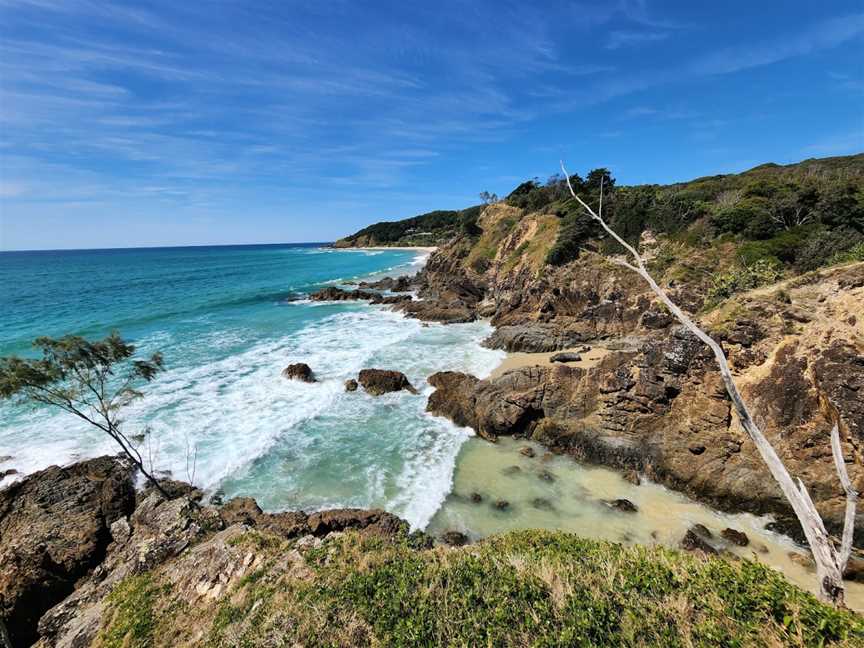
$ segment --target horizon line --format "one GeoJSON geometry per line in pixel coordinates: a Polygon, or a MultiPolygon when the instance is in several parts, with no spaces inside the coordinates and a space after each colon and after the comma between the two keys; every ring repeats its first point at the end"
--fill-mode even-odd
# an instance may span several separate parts
{"type": "Polygon", "coordinates": [[[50,248],[38,249],[32,248],[10,249],[0,249],[0,254],[28,252],[71,252],[76,251],[85,252],[131,250],[179,249],[192,248],[219,247],[240,247],[302,245],[331,245],[336,241],[306,241],[301,242],[255,243],[235,243],[201,244],[157,245],[100,247],[90,248],[50,248]]]}

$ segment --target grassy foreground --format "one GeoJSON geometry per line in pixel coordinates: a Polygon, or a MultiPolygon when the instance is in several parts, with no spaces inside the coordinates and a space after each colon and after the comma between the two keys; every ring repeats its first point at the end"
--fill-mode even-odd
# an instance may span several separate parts
{"type": "Polygon", "coordinates": [[[408,537],[395,541],[349,533],[305,549],[272,536],[250,531],[232,541],[235,549],[261,557],[256,566],[214,601],[179,596],[159,570],[126,579],[108,599],[98,644],[107,647],[198,645],[227,646],[777,646],[864,645],[864,619],[852,613],[834,610],[792,585],[770,569],[752,562],[704,558],[660,548],[630,547],[594,541],[559,532],[529,531],[515,532],[460,549],[415,549],[408,537]]]}

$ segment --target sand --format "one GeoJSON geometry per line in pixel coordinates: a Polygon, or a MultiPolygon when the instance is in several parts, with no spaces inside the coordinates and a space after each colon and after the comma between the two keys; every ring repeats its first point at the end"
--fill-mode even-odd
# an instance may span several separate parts
{"type": "Polygon", "coordinates": [[[536,353],[516,352],[508,353],[499,366],[494,369],[489,377],[495,378],[510,370],[525,366],[551,366],[556,363],[551,363],[551,357],[559,353],[568,352],[580,353],[582,360],[575,362],[560,363],[572,367],[577,367],[585,369],[590,368],[598,364],[610,351],[604,347],[592,346],[588,352],[581,352],[584,345],[559,351],[543,353],[536,353]]]}

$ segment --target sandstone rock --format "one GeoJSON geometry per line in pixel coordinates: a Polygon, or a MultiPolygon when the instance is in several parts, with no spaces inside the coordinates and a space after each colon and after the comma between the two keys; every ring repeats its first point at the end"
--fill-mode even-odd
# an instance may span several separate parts
{"type": "Polygon", "coordinates": [[[578,362],[582,360],[582,356],[578,353],[572,352],[561,352],[551,356],[550,361],[554,363],[559,363],[578,362]]]}
{"type": "Polygon", "coordinates": [[[377,396],[386,393],[404,390],[416,395],[418,392],[410,383],[405,375],[401,372],[392,370],[374,369],[364,369],[359,372],[358,381],[367,393],[377,396]]]}
{"type": "Polygon", "coordinates": [[[501,327],[482,343],[489,348],[505,350],[509,352],[550,352],[574,346],[584,340],[584,333],[565,329],[556,324],[548,323],[535,322],[501,327]]]}
{"type": "Polygon", "coordinates": [[[738,546],[747,546],[749,543],[749,538],[745,533],[731,528],[727,528],[722,530],[720,535],[729,542],[738,546]]]}
{"type": "Polygon", "coordinates": [[[354,379],[350,379],[345,381],[345,392],[355,392],[358,388],[358,382],[354,379]]]}
{"type": "Polygon", "coordinates": [[[310,367],[304,363],[296,363],[290,365],[283,370],[282,375],[284,378],[292,380],[299,380],[303,382],[312,383],[316,382],[316,379],[310,367]]]}
{"type": "Polygon", "coordinates": [[[699,551],[708,554],[718,554],[717,550],[691,529],[687,531],[681,542],[682,549],[689,551],[699,551]]]}
{"type": "Polygon", "coordinates": [[[437,390],[430,395],[427,403],[426,411],[438,416],[445,416],[456,424],[462,426],[475,426],[474,402],[472,396],[474,388],[479,381],[476,377],[458,372],[447,371],[434,374],[427,379],[428,383],[437,390]]]}
{"type": "Polygon", "coordinates": [[[135,501],[131,469],[121,460],[111,457],[101,457],[63,468],[54,466],[33,474],[0,491],[0,618],[4,619],[14,647],[30,645],[36,640],[37,622],[44,612],[72,592],[75,582],[101,561],[111,540],[109,528],[114,521],[132,512],[135,501]]]}
{"type": "Polygon", "coordinates": [[[461,532],[450,530],[442,534],[442,539],[445,544],[456,547],[465,545],[468,541],[468,536],[461,532]]]}

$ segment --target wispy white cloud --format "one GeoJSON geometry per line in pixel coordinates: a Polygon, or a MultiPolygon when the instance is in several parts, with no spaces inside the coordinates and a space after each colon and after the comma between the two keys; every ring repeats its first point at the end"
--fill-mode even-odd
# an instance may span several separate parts
{"type": "Polygon", "coordinates": [[[610,50],[615,50],[624,47],[636,46],[649,43],[654,43],[666,40],[671,34],[665,31],[633,31],[617,30],[610,33],[605,47],[610,50]]]}

